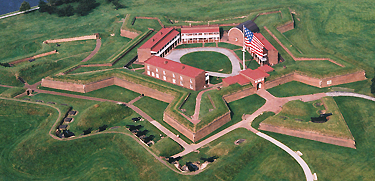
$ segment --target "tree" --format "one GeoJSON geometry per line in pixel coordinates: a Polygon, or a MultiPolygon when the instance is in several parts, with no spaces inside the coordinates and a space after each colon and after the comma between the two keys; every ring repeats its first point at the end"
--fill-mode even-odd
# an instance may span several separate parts
{"type": "Polygon", "coordinates": [[[19,9],[21,11],[25,11],[30,9],[31,7],[29,3],[25,1],[23,1],[19,9]]]}
{"type": "Polygon", "coordinates": [[[38,5],[39,7],[39,12],[47,12],[49,7],[48,6],[46,2],[42,0],[40,0],[38,5]]]}

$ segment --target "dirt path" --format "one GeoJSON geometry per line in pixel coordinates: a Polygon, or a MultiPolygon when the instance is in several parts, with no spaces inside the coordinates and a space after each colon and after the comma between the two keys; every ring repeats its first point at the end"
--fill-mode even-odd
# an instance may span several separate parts
{"type": "Polygon", "coordinates": [[[80,62],[85,62],[91,59],[99,50],[101,46],[101,39],[96,39],[96,45],[95,49],[91,52],[89,56],[88,56],[83,60],[80,62]]]}

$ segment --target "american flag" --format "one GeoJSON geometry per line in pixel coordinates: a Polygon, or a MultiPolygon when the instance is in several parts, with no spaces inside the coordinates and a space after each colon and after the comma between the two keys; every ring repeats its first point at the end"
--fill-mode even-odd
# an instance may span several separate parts
{"type": "Polygon", "coordinates": [[[250,47],[251,52],[256,54],[260,57],[263,57],[263,48],[264,46],[262,42],[260,42],[258,38],[254,36],[253,32],[252,32],[244,26],[243,28],[244,28],[245,41],[244,43],[246,47],[250,47]]]}

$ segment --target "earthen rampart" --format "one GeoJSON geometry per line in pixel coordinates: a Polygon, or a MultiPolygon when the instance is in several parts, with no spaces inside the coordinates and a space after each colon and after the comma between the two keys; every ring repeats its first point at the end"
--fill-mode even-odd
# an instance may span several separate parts
{"type": "Polygon", "coordinates": [[[59,39],[49,40],[45,40],[44,43],[57,43],[64,42],[77,41],[82,40],[97,39],[98,37],[98,35],[96,34],[92,34],[94,35],[89,35],[77,37],[67,38],[59,39]]]}
{"type": "Polygon", "coordinates": [[[56,89],[71,91],[76,92],[85,93],[84,86],[83,84],[70,83],[66,82],[57,81],[46,79],[42,79],[42,81],[41,85],[44,87],[46,87],[56,89]]]}
{"type": "Polygon", "coordinates": [[[352,148],[356,149],[355,145],[355,141],[351,139],[339,138],[331,136],[328,136],[316,133],[304,131],[290,129],[288,128],[275,126],[267,124],[262,123],[259,125],[259,129],[261,130],[273,132],[287,135],[301,138],[308,139],[325,143],[332,144],[340,146],[352,148]]]}
{"type": "Polygon", "coordinates": [[[21,59],[10,62],[8,63],[10,64],[14,64],[12,65],[27,61],[38,58],[49,55],[57,53],[57,50],[54,50],[52,51],[40,54],[34,56],[21,59]]]}
{"type": "Polygon", "coordinates": [[[211,133],[222,126],[230,121],[231,121],[230,111],[227,112],[219,117],[215,119],[207,125],[199,130],[194,134],[194,139],[193,141],[195,142],[203,138],[211,133]]]}
{"type": "Polygon", "coordinates": [[[175,129],[185,136],[189,139],[193,141],[194,141],[194,136],[195,138],[194,132],[189,129],[183,125],[171,116],[165,111],[164,110],[163,120],[175,129]]]}
{"type": "Polygon", "coordinates": [[[227,103],[235,101],[251,95],[256,93],[257,90],[256,87],[249,87],[251,88],[247,88],[230,94],[224,95],[223,98],[227,103]]]}

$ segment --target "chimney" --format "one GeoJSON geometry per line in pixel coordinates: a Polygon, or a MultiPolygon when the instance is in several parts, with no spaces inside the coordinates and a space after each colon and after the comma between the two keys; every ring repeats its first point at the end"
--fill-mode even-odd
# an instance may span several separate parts
{"type": "Polygon", "coordinates": [[[167,64],[168,62],[169,61],[164,61],[164,64],[167,64]]]}
{"type": "Polygon", "coordinates": [[[153,42],[156,40],[152,39],[153,42]]]}
{"type": "Polygon", "coordinates": [[[186,68],[184,67],[186,66],[182,66],[182,69],[186,68]]]}
{"type": "Polygon", "coordinates": [[[164,32],[159,33],[162,35],[163,33],[164,32]]]}

